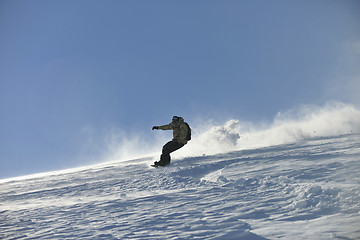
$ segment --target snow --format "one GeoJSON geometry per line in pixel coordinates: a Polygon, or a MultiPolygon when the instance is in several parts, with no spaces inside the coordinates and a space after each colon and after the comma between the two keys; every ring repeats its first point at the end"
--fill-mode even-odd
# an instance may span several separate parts
{"type": "Polygon", "coordinates": [[[0,239],[248,239],[252,240],[269,239],[360,239],[360,134],[352,134],[309,138],[272,146],[226,152],[218,154],[182,157],[176,156],[169,167],[161,168],[150,168],[154,156],[123,162],[119,161],[64,171],[0,180],[0,239]]]}

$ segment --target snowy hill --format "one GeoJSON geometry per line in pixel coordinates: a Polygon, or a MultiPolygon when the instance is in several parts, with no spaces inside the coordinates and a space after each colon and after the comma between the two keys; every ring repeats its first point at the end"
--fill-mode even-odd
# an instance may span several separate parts
{"type": "Polygon", "coordinates": [[[330,137],[323,137],[272,146],[198,157],[174,158],[171,166],[164,168],[150,168],[153,157],[132,160],[125,162],[116,162],[76,169],[10,179],[0,180],[0,239],[7,239],[256,239],[360,239],[360,134],[350,134],[330,137]]]}

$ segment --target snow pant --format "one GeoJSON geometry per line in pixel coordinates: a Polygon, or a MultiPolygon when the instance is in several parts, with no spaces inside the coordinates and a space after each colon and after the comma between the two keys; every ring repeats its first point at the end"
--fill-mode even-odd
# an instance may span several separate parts
{"type": "Polygon", "coordinates": [[[170,164],[171,159],[170,154],[171,153],[179,149],[185,145],[176,141],[170,141],[164,145],[162,150],[162,154],[160,158],[159,165],[164,166],[170,164]]]}

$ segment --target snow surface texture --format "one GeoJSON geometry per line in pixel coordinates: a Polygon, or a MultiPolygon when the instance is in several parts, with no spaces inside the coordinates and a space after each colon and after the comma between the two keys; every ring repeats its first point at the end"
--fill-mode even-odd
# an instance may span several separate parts
{"type": "Polygon", "coordinates": [[[266,239],[360,239],[360,135],[354,133],[329,137],[321,137],[268,147],[230,152],[216,155],[174,159],[170,167],[160,168],[152,168],[148,165],[155,159],[151,157],[122,162],[110,163],[77,169],[4,180],[0,181],[0,239],[245,239],[249,240],[266,239]]]}

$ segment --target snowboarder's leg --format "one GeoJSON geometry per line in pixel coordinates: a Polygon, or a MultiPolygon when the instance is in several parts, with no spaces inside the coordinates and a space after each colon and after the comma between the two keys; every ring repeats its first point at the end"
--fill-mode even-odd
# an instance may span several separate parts
{"type": "Polygon", "coordinates": [[[171,153],[179,149],[184,146],[184,144],[174,141],[170,141],[163,146],[162,153],[161,157],[159,162],[155,162],[155,166],[156,165],[164,166],[170,164],[171,159],[170,154],[171,153]]]}
{"type": "Polygon", "coordinates": [[[168,155],[173,152],[179,149],[185,145],[183,144],[175,141],[171,141],[169,142],[163,146],[162,153],[166,155],[168,155]]]}
{"type": "Polygon", "coordinates": [[[170,154],[163,154],[165,153],[161,154],[160,159],[160,165],[164,166],[170,164],[171,159],[170,154]]]}

